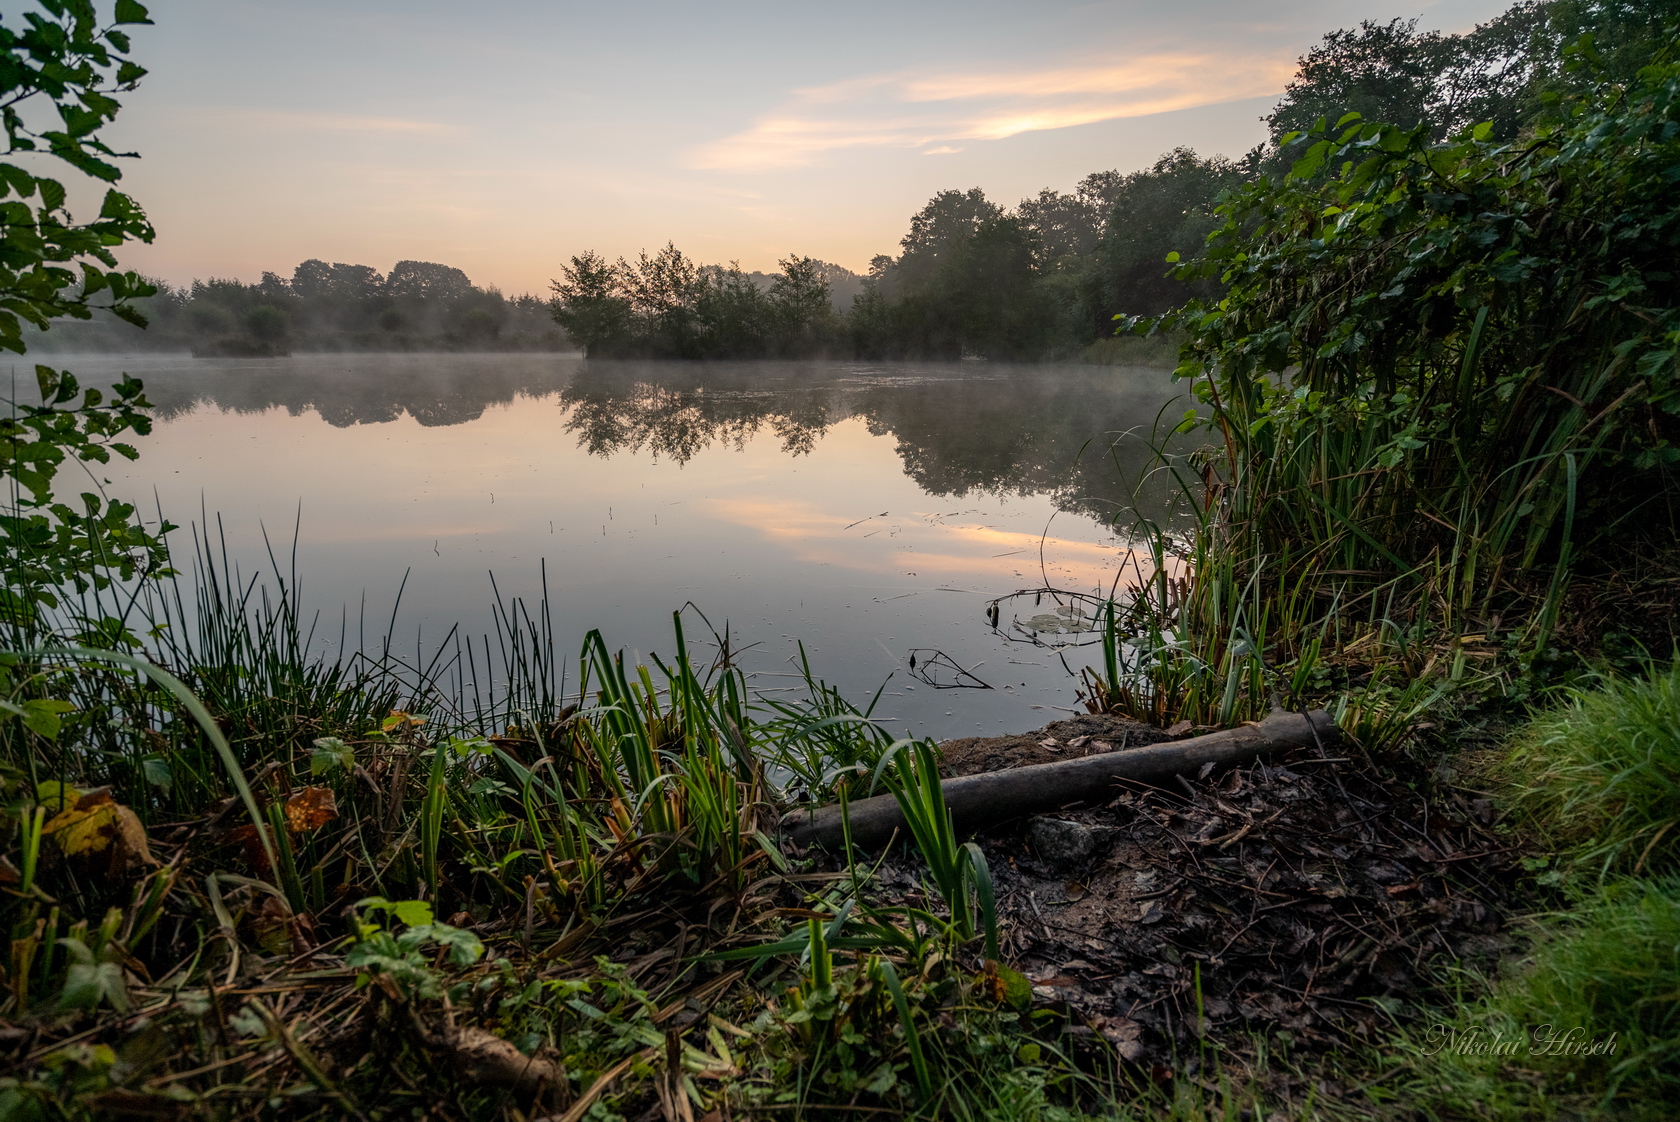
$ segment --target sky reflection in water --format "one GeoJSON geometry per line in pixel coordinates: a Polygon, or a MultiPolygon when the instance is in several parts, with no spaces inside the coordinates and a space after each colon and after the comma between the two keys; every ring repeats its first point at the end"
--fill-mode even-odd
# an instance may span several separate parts
{"type": "Polygon", "coordinates": [[[337,647],[342,604],[352,646],[363,615],[369,641],[384,633],[399,583],[409,574],[396,627],[399,649],[433,648],[455,622],[480,639],[490,625],[491,571],[503,596],[536,599],[545,562],[555,630],[569,649],[592,627],[636,653],[670,649],[670,612],[692,601],[720,628],[727,621],[759,688],[784,688],[802,639],[817,671],[861,703],[895,670],[877,712],[900,730],[944,736],[1027,730],[1076,705],[1072,683],[1055,653],[1003,641],[986,627],[984,604],[994,596],[1043,583],[1087,591],[1114,580],[1124,546],[1104,523],[1123,507],[1148,454],[1140,435],[1111,446],[1122,429],[1147,430],[1175,391],[1165,371],[1068,366],[600,363],[558,356],[314,355],[275,360],[196,360],[183,356],[81,356],[61,362],[90,384],[126,370],[143,378],[161,419],[135,465],[112,465],[110,492],[139,499],[153,491],[177,523],[219,512],[233,554],[248,574],[264,561],[263,528],[284,557],[295,524],[305,604],[321,611],[327,648],[337,647]],[[940,648],[995,689],[935,691],[906,675],[910,648],[940,648]]]}

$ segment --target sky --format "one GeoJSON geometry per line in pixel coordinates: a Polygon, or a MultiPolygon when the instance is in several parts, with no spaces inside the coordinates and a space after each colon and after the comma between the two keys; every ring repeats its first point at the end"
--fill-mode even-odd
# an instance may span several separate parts
{"type": "Polygon", "coordinates": [[[125,165],[124,187],[145,207],[159,231],[155,244],[125,250],[123,264],[176,284],[213,276],[252,280],[312,257],[389,269],[400,258],[442,261],[508,293],[543,292],[570,256],[591,249],[614,258],[674,242],[692,257],[768,270],[795,252],[863,271],[874,254],[895,252],[912,214],[940,189],[979,187],[1004,206],[1102,169],[1139,170],[1176,145],[1237,157],[1265,137],[1262,122],[1302,55],[1327,31],[1366,19],[1419,18],[1423,26],[1462,31],[1509,6],[1503,0],[1217,0],[1034,1],[850,0],[846,3],[515,0],[154,0],[154,26],[135,34],[135,58],[151,70],[109,133],[114,145],[141,155],[125,165]]]}

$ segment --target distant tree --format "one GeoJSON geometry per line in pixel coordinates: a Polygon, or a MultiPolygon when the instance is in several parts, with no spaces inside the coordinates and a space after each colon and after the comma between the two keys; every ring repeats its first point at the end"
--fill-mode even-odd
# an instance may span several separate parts
{"type": "Polygon", "coordinates": [[[1546,92],[1583,94],[1591,90],[1594,84],[1603,81],[1628,85],[1661,49],[1673,43],[1672,29],[1680,25],[1680,0],[1552,0],[1542,6],[1543,20],[1529,49],[1533,67],[1532,103],[1537,104],[1546,92]],[[1590,35],[1586,67],[1571,69],[1565,50],[1590,35]]]}
{"type": "Polygon", "coordinates": [[[1041,266],[1048,268],[1074,265],[1094,248],[1101,234],[1105,211],[1097,201],[1082,193],[1064,194],[1045,187],[1036,197],[1022,200],[1015,212],[1037,238],[1041,266]]]}
{"type": "Polygon", "coordinates": [[[329,264],[319,259],[309,259],[296,266],[290,284],[291,291],[297,296],[310,299],[359,300],[377,295],[385,287],[385,278],[375,269],[369,266],[338,263],[329,264]]]}
{"type": "MultiPolygon", "coordinates": [[[[854,298],[845,320],[845,327],[854,354],[861,358],[878,360],[890,357],[899,352],[901,332],[897,329],[898,309],[878,284],[871,283],[854,298]]],[[[878,256],[875,261],[881,261],[883,257],[878,256]]],[[[881,274],[872,269],[877,277],[881,274]]]]}
{"type": "Polygon", "coordinates": [[[243,325],[246,332],[251,338],[273,346],[280,346],[286,338],[290,324],[289,318],[283,309],[271,304],[260,304],[248,311],[243,318],[243,325]]]}
{"type": "Polygon", "coordinates": [[[1077,196],[1095,208],[1099,215],[1099,223],[1106,220],[1107,215],[1112,211],[1118,198],[1118,194],[1124,187],[1126,176],[1117,170],[1109,170],[1089,174],[1080,180],[1075,190],[1077,196]]]}
{"type": "Polygon", "coordinates": [[[987,200],[982,190],[976,186],[965,192],[950,190],[940,192],[911,218],[909,231],[900,243],[906,255],[937,255],[973,235],[982,223],[1001,216],[1001,208],[987,200]]]}
{"type": "Polygon", "coordinates": [[[753,279],[733,261],[728,267],[714,265],[701,267],[698,271],[700,290],[696,311],[701,337],[700,352],[707,357],[750,358],[762,356],[769,347],[772,328],[768,296],[753,279]]]}
{"type": "Polygon", "coordinates": [[[943,260],[958,246],[972,237],[982,223],[1002,216],[1002,209],[987,199],[979,187],[966,191],[950,190],[939,192],[911,218],[909,231],[901,241],[902,255],[881,278],[891,292],[911,293],[934,274],[943,260]]]}
{"type": "Polygon", "coordinates": [[[571,340],[589,355],[597,357],[622,351],[628,343],[632,325],[632,307],[630,297],[623,291],[620,268],[591,250],[571,258],[571,264],[562,268],[562,278],[550,282],[557,301],[551,314],[571,340]]]}
{"type": "Polygon", "coordinates": [[[619,262],[620,284],[629,297],[633,311],[641,319],[654,354],[676,357],[699,357],[701,336],[698,314],[703,287],[697,264],[669,242],[652,258],[643,250],[634,265],[619,262]]]}
{"type": "Polygon", "coordinates": [[[394,297],[433,301],[446,301],[467,295],[474,289],[468,276],[461,269],[429,262],[403,260],[393,266],[384,286],[386,294],[394,297]]]}
{"type": "MultiPolygon", "coordinates": [[[[1266,119],[1275,144],[1290,133],[1305,133],[1321,118],[1332,125],[1352,111],[1371,121],[1411,128],[1423,123],[1436,141],[1480,123],[1492,123],[1494,138],[1510,138],[1546,112],[1547,93],[1577,91],[1600,79],[1628,82],[1664,42],[1664,30],[1680,21],[1680,0],[1523,0],[1494,19],[1460,35],[1418,31],[1417,19],[1370,22],[1330,33],[1304,57],[1281,102],[1266,119]],[[1590,66],[1578,73],[1567,68],[1566,48],[1590,35],[1590,66]]],[[[1279,171],[1299,153],[1284,151],[1273,164],[1279,171]]]]}
{"type": "Polygon", "coordinates": [[[268,300],[277,302],[286,300],[292,296],[292,292],[289,282],[278,274],[271,271],[263,271],[257,287],[262,296],[268,300]]]}
{"type": "Polygon", "coordinates": [[[772,282],[768,298],[776,322],[779,350],[791,354],[810,354],[828,350],[833,336],[835,316],[830,299],[824,264],[814,258],[793,255],[778,262],[781,271],[772,282]]]}
{"type": "Polygon", "coordinates": [[[982,222],[971,237],[954,246],[940,271],[936,295],[945,320],[955,327],[960,352],[1001,359],[1032,360],[1045,354],[1055,322],[1055,310],[1038,284],[1042,251],[1034,229],[1018,215],[1000,215],[982,222]]]}
{"type": "Polygon", "coordinates": [[[1288,133],[1306,131],[1321,117],[1333,124],[1349,112],[1407,128],[1429,120],[1438,107],[1440,80],[1446,57],[1446,37],[1436,32],[1418,32],[1418,19],[1395,19],[1386,24],[1364,21],[1356,28],[1333,31],[1299,61],[1298,73],[1286,88],[1284,98],[1266,119],[1275,142],[1288,133]]]}
{"type": "Polygon", "coordinates": [[[1155,314],[1180,305],[1194,295],[1211,295],[1204,282],[1193,285],[1169,276],[1168,254],[1177,253],[1186,259],[1198,255],[1209,232],[1219,225],[1213,211],[1221,193],[1253,177],[1254,168],[1221,157],[1201,158],[1191,149],[1179,148],[1163,155],[1152,168],[1127,175],[1110,184],[1111,209],[1101,241],[1095,249],[1085,287],[1091,331],[1104,334],[1112,330],[1112,317],[1117,314],[1155,314]]]}

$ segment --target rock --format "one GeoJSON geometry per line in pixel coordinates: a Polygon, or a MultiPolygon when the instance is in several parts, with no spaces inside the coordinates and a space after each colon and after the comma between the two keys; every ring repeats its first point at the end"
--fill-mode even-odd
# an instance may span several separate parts
{"type": "Polygon", "coordinates": [[[1085,861],[1095,848],[1095,832],[1089,827],[1077,822],[1048,817],[1038,817],[1030,820],[1029,835],[1034,850],[1043,859],[1055,864],[1070,864],[1085,861]]]}

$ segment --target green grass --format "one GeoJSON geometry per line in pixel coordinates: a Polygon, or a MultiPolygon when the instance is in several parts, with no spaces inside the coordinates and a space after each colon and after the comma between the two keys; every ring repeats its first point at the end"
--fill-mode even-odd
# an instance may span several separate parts
{"type": "Polygon", "coordinates": [[[1389,1060],[1406,1074],[1394,1084],[1402,1101],[1433,1116],[1514,1119],[1565,1117],[1668,1118],[1680,1083],[1680,878],[1619,881],[1572,912],[1544,920],[1530,951],[1497,982],[1466,979],[1467,998],[1455,1011],[1404,1036],[1400,1055],[1389,1060]],[[1592,1042],[1606,1046],[1593,1055],[1592,1042]]]}
{"type": "Polygon", "coordinates": [[[1575,689],[1563,707],[1538,715],[1517,738],[1502,770],[1514,810],[1576,869],[1591,876],[1672,872],[1680,855],[1680,666],[1679,662],[1640,680],[1609,680],[1596,690],[1575,689]]]}

